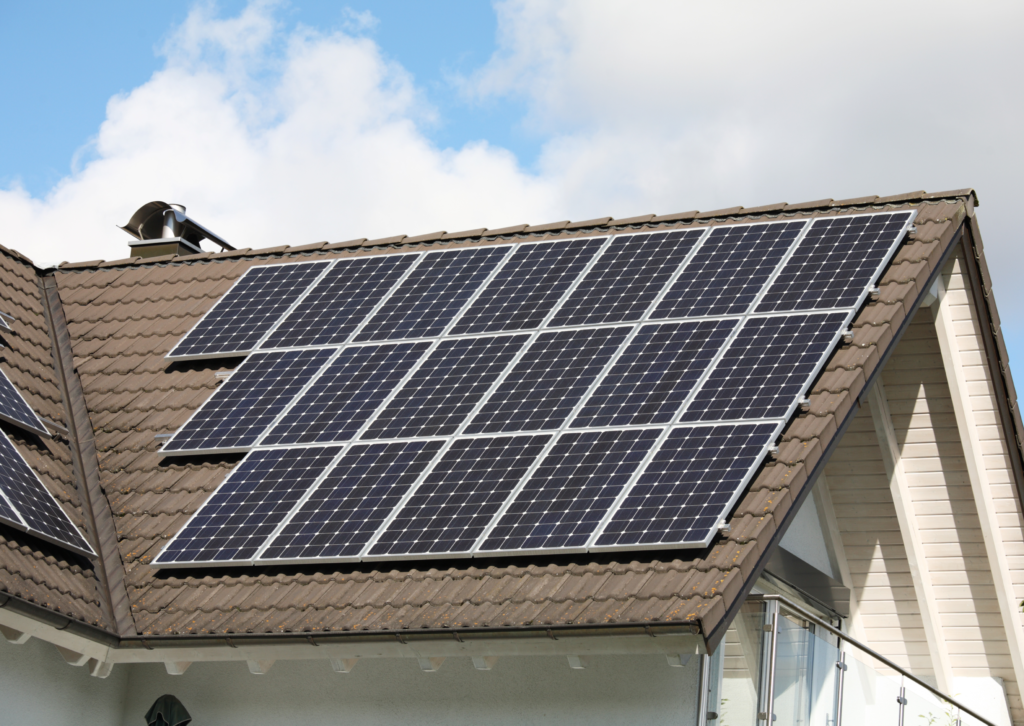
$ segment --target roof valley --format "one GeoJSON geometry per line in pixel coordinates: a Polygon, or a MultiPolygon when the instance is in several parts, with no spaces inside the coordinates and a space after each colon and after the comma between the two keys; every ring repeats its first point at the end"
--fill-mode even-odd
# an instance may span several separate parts
{"type": "Polygon", "coordinates": [[[75,368],[68,327],[58,289],[53,274],[39,276],[39,289],[51,343],[53,362],[65,410],[74,476],[81,487],[81,500],[94,536],[93,544],[98,554],[95,564],[102,605],[106,617],[121,637],[137,635],[137,630],[125,584],[124,567],[119,551],[112,511],[99,481],[99,463],[94,434],[82,385],[75,368]]]}

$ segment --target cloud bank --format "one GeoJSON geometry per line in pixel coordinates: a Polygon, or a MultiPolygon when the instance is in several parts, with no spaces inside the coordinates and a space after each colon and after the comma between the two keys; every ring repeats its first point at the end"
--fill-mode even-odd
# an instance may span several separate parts
{"type": "Polygon", "coordinates": [[[274,5],[255,1],[236,17],[222,17],[210,6],[197,6],[165,44],[163,68],[144,84],[108,103],[107,116],[76,170],[40,199],[17,187],[0,190],[1,241],[46,265],[66,260],[124,257],[128,238],[113,225],[124,223],[137,206],[154,198],[185,203],[197,218],[241,248],[598,217],[675,211],[976,186],[983,202],[980,213],[1004,311],[1022,302],[1007,273],[1017,262],[1013,207],[1022,185],[1024,101],[1015,72],[1024,65],[1024,48],[1012,35],[1024,20],[1020,3],[886,2],[832,3],[714,3],[509,0],[495,4],[500,28],[495,55],[472,75],[456,80],[468,105],[511,94],[527,101],[526,126],[545,140],[539,159],[527,169],[511,152],[480,139],[456,148],[437,148],[427,133],[438,113],[406,72],[365,34],[374,18],[353,13],[342,32],[283,28],[274,5]]]}

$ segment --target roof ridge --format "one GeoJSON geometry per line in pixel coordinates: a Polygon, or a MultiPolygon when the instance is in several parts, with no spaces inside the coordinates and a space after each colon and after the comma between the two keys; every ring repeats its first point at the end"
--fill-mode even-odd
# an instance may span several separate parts
{"type": "Polygon", "coordinates": [[[95,260],[80,262],[63,262],[51,269],[76,272],[117,267],[144,267],[152,265],[181,264],[242,258],[253,259],[315,254],[340,250],[425,244],[453,241],[480,241],[566,233],[579,233],[585,230],[605,230],[691,222],[701,224],[725,219],[734,220],[747,217],[779,216],[817,211],[875,207],[920,202],[936,202],[967,197],[972,207],[979,204],[976,190],[967,188],[934,193],[919,191],[881,197],[872,195],[842,200],[824,199],[796,204],[780,203],[747,208],[739,206],[703,212],[693,211],[658,216],[651,214],[616,219],[605,217],[575,223],[566,221],[537,225],[516,225],[495,229],[482,228],[453,233],[441,231],[412,236],[402,234],[374,239],[361,238],[336,243],[320,242],[295,246],[282,245],[259,249],[248,248],[223,252],[181,256],[172,254],[149,258],[131,257],[113,261],[95,260]]]}

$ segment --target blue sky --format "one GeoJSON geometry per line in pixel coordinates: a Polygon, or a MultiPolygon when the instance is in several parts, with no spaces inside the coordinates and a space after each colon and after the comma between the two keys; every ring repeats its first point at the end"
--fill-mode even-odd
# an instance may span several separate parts
{"type": "Polygon", "coordinates": [[[670,0],[527,0],[343,3],[257,0],[208,3],[165,0],[142,3],[0,3],[0,87],[7,102],[0,109],[0,213],[6,243],[45,265],[68,259],[115,259],[128,254],[121,225],[139,205],[154,199],[184,203],[197,218],[238,246],[260,246],[640,214],[975,186],[983,200],[979,212],[1011,355],[1024,354],[1024,288],[1016,280],[1024,255],[1018,240],[1017,204],[1024,191],[1024,97],[1017,73],[1024,65],[1024,47],[1015,34],[1024,24],[1024,3],[989,0],[965,7],[951,0],[861,0],[852,14],[848,3],[737,0],[716,4],[670,0]]]}

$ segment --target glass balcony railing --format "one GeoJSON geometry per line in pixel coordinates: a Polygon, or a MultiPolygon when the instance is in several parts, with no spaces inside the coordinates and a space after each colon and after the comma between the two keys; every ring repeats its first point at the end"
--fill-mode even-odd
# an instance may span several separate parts
{"type": "Polygon", "coordinates": [[[698,726],[847,726],[866,724],[878,726],[996,726],[992,722],[935,689],[896,664],[846,635],[829,623],[779,595],[750,596],[713,656],[704,657],[702,675],[702,702],[698,726]]]}

